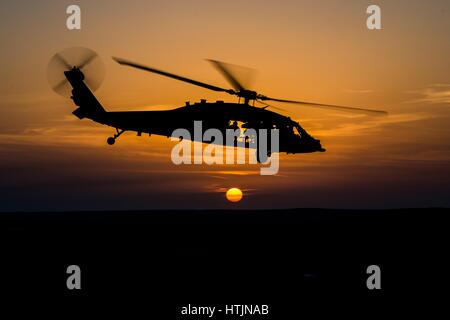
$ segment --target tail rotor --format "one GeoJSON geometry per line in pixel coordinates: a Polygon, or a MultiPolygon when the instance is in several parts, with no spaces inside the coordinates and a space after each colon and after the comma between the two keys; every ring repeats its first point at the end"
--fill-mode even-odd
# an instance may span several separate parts
{"type": "Polygon", "coordinates": [[[70,96],[71,88],[65,76],[64,72],[74,69],[78,69],[83,72],[85,82],[92,91],[97,90],[100,86],[104,79],[105,73],[104,65],[96,52],[90,49],[82,47],[70,47],[72,48],[67,48],[55,54],[50,60],[47,69],[47,76],[49,84],[54,91],[59,94],[66,97],[70,96]]]}

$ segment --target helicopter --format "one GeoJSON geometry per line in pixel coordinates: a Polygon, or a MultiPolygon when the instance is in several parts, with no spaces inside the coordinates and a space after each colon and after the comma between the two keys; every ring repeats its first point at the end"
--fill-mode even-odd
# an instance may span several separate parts
{"type": "MultiPolygon", "coordinates": [[[[279,130],[279,145],[276,152],[284,152],[288,154],[320,152],[326,151],[322,146],[319,140],[311,136],[299,123],[284,115],[268,109],[277,107],[270,105],[266,101],[302,105],[311,107],[328,108],[337,110],[370,114],[388,114],[384,111],[355,107],[341,106],[268,97],[245,87],[232,70],[233,65],[215,60],[208,60],[225,78],[233,88],[223,88],[150,67],[121,58],[113,57],[114,61],[121,65],[164,76],[217,92],[223,92],[238,98],[238,102],[228,102],[222,101],[208,102],[204,99],[192,104],[188,102],[183,106],[172,110],[152,111],[119,111],[111,112],[106,110],[92,92],[99,87],[102,70],[102,66],[97,54],[90,49],[80,47],[67,49],[54,55],[50,61],[48,71],[50,83],[55,92],[62,93],[69,83],[71,87],[71,99],[78,108],[72,113],[80,119],[86,118],[103,125],[115,128],[116,132],[111,136],[107,138],[107,144],[114,145],[117,139],[125,132],[134,131],[139,137],[144,133],[170,137],[176,128],[184,128],[190,132],[194,132],[194,123],[201,120],[204,131],[213,128],[224,132],[229,129],[245,131],[250,128],[255,129],[279,130]],[[84,69],[98,69],[94,73],[98,77],[86,77],[84,69]],[[63,74],[64,78],[55,82],[55,76],[50,76],[56,70],[57,76],[63,74]],[[255,106],[255,102],[261,104],[262,107],[255,106]],[[96,68],[89,67],[97,64],[96,68]]],[[[261,156],[257,149],[257,162],[265,162],[271,155],[272,150],[268,146],[266,154],[261,156]]],[[[255,144],[245,143],[241,146],[247,148],[254,148],[255,144]]],[[[191,134],[192,140],[199,141],[191,134]]],[[[236,140],[232,146],[236,147],[236,140]]]]}

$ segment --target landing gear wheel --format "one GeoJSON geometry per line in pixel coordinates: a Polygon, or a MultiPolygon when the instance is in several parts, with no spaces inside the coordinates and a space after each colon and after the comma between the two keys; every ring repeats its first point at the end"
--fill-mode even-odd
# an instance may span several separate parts
{"type": "Polygon", "coordinates": [[[114,145],[115,141],[115,138],[111,137],[110,136],[107,140],[107,143],[110,145],[114,145]]]}

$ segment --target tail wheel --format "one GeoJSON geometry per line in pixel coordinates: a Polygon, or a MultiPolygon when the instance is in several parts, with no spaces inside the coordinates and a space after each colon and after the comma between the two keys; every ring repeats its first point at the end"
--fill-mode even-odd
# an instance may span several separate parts
{"type": "Polygon", "coordinates": [[[107,143],[110,145],[114,145],[115,141],[115,138],[111,137],[110,136],[107,140],[107,143]]]}

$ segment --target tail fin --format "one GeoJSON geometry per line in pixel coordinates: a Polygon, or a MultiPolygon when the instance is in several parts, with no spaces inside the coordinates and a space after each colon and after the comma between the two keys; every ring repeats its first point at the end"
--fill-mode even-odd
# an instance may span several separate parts
{"type": "Polygon", "coordinates": [[[67,79],[73,88],[72,93],[71,99],[74,101],[75,105],[80,106],[72,113],[76,116],[81,119],[86,118],[95,119],[104,114],[106,111],[91,91],[84,82],[84,75],[77,67],[65,72],[64,73],[67,79]]]}

